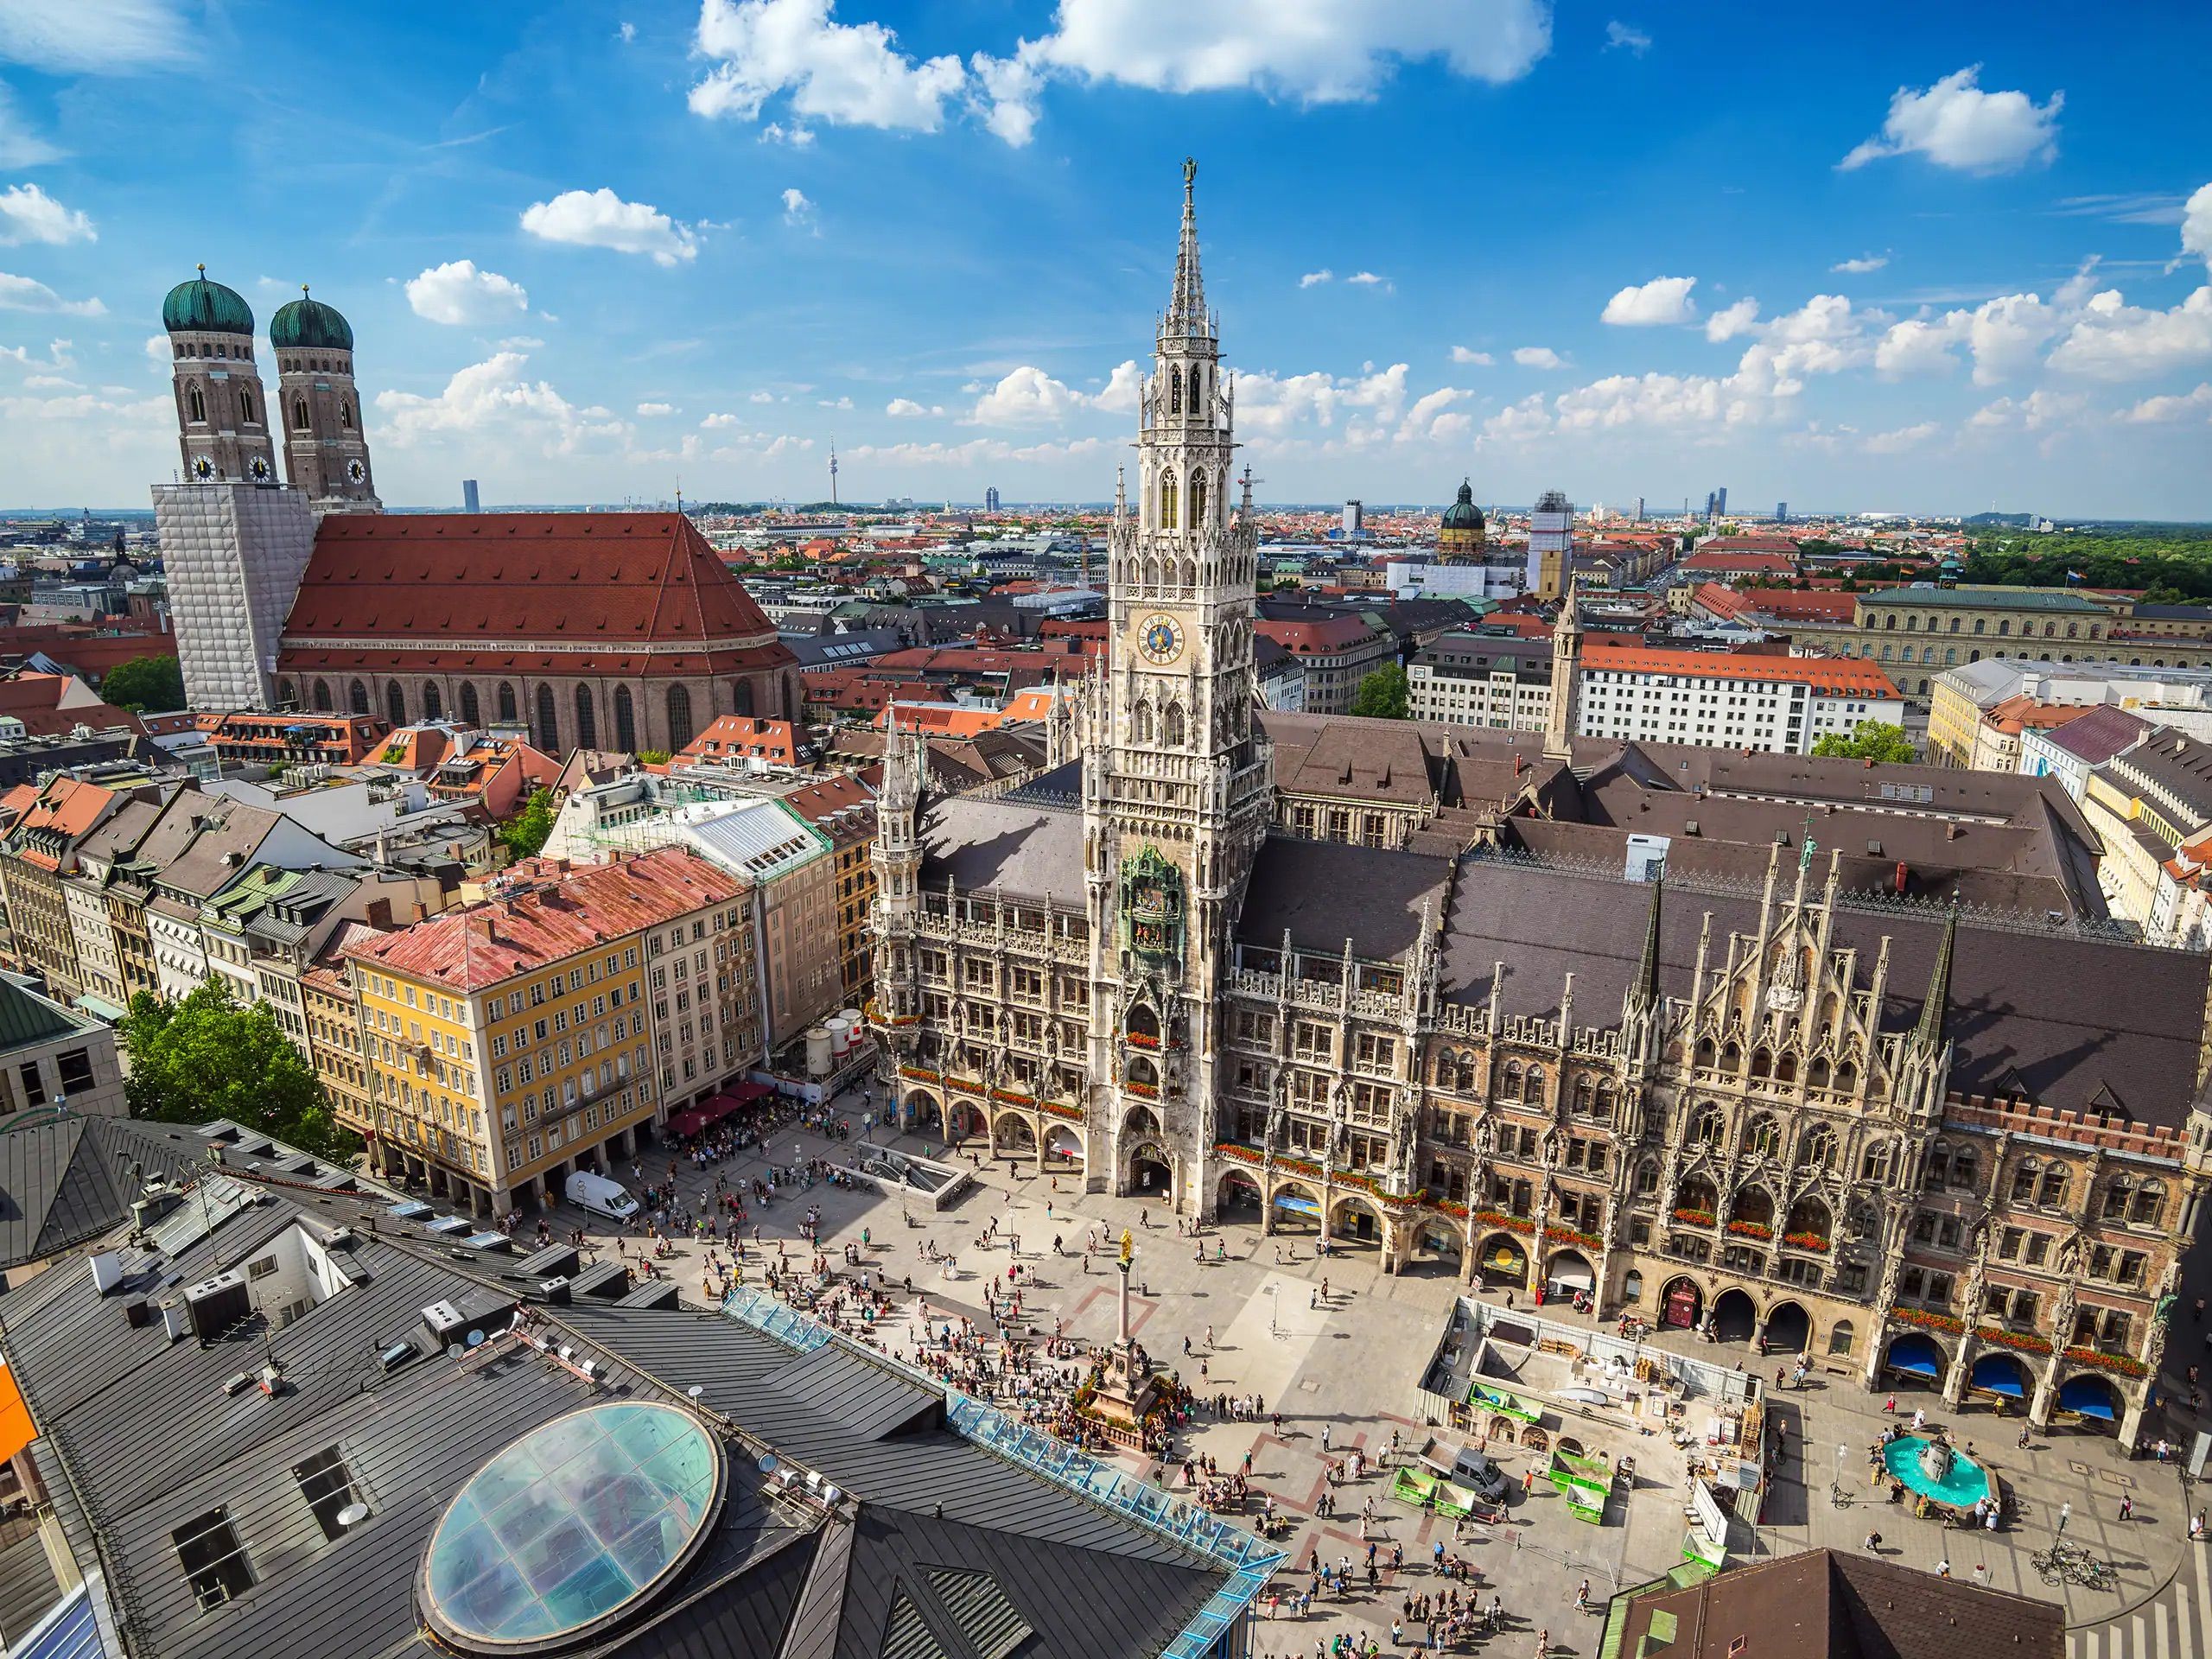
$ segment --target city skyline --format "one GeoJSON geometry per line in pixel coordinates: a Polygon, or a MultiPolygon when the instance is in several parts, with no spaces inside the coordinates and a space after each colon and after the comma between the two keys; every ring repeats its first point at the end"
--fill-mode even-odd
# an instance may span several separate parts
{"type": "Polygon", "coordinates": [[[1296,43],[1224,15],[1170,54],[1144,0],[1073,0],[989,14],[874,0],[721,0],[659,17],[625,5],[550,4],[508,18],[360,15],[345,76],[296,93],[270,48],[297,10],[112,0],[58,16],[0,2],[0,404],[16,441],[0,457],[0,500],[24,505],[134,503],[176,470],[166,361],[155,359],[160,294],[201,259],[267,318],[304,281],[351,318],[381,491],[395,507],[441,505],[480,477],[487,502],[824,497],[834,437],[842,497],[1101,501],[1128,447],[1141,350],[1167,289],[1160,181],[1187,151],[1202,165],[1213,301],[1233,323],[1240,431],[1265,499],[1442,500],[1464,473],[1483,499],[1674,504],[1726,478],[1740,508],[1782,500],[1931,513],[2031,510],[2063,517],[2212,518],[2212,167],[2184,66],[2212,45],[2212,22],[2161,8],[2164,49],[2125,68],[2084,50],[2072,15],[2000,41],[1915,13],[1905,57],[1869,46],[1892,32],[1716,8],[1694,19],[1502,3],[1444,17],[1321,5],[1296,43]],[[181,130],[194,134],[189,189],[146,157],[181,130]],[[1821,93],[1776,124],[1774,91],[1817,77],[1821,93]]]}

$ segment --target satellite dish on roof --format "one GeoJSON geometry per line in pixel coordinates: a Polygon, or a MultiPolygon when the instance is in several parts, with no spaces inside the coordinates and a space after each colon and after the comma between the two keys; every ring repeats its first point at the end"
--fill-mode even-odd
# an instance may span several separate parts
{"type": "Polygon", "coordinates": [[[473,1349],[480,1344],[485,1339],[485,1333],[480,1329],[473,1329],[467,1332],[465,1340],[465,1346],[473,1349]]]}
{"type": "Polygon", "coordinates": [[[763,1475],[772,1474],[779,1465],[779,1459],[772,1452],[763,1452],[757,1460],[756,1466],[763,1475]]]}
{"type": "Polygon", "coordinates": [[[335,1518],[340,1527],[350,1529],[369,1517],[371,1511],[366,1504],[358,1501],[346,1505],[339,1511],[335,1518]]]}

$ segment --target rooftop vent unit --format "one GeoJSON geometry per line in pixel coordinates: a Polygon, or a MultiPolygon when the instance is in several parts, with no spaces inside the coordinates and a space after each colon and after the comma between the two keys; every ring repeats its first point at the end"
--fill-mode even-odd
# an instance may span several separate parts
{"type": "Polygon", "coordinates": [[[417,1354],[417,1349],[413,1342],[403,1339],[384,1348],[378,1356],[378,1363],[382,1373],[390,1374],[417,1354]]]}
{"type": "Polygon", "coordinates": [[[202,1341],[213,1340],[247,1317],[252,1311],[251,1298],[245,1274],[234,1268],[184,1289],[185,1304],[194,1332],[202,1341]]]}
{"type": "Polygon", "coordinates": [[[109,1251],[94,1254],[90,1259],[92,1278],[97,1295],[105,1296],[116,1288],[122,1279],[122,1257],[118,1252],[109,1251]]]}

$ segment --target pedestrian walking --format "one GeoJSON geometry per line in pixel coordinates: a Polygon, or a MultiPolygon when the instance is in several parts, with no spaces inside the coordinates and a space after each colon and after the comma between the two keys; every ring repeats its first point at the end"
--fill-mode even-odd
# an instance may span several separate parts
{"type": "Polygon", "coordinates": [[[1986,1563],[1977,1562],[1973,1572],[1974,1580],[1977,1586],[1986,1587],[1989,1580],[1989,1570],[1986,1563]]]}
{"type": "Polygon", "coordinates": [[[1948,1580],[1952,1576],[1950,1564],[1947,1557],[1939,1561],[1935,1570],[1937,1577],[1943,1580],[1948,1580]]]}
{"type": "Polygon", "coordinates": [[[2132,1494],[2122,1496],[2120,1503],[2118,1519],[2122,1522],[2126,1522],[2132,1519],[2133,1512],[2133,1500],[2132,1494]]]}
{"type": "Polygon", "coordinates": [[[1866,1536],[1863,1541],[1863,1548],[1870,1553],[1878,1554],[1882,1540],[1882,1535],[1878,1531],[1870,1531],[1866,1536]]]}
{"type": "Polygon", "coordinates": [[[1550,1647],[1548,1628],[1540,1630],[1536,1648],[1537,1659],[1547,1659],[1550,1647]]]}
{"type": "Polygon", "coordinates": [[[1888,1395],[1882,1408],[1885,1414],[1893,1414],[1897,1408],[1897,1401],[1894,1393],[1888,1395]]]}
{"type": "Polygon", "coordinates": [[[1586,1612],[1589,1607],[1591,1586],[1589,1580],[1586,1577],[1580,1582],[1578,1587],[1575,1604],[1578,1612],[1586,1612]]]}

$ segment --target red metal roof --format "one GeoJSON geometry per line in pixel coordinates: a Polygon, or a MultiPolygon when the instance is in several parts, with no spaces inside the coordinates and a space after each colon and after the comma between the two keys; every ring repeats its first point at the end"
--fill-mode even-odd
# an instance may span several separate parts
{"type": "Polygon", "coordinates": [[[1878,664],[1840,658],[1796,658],[1656,649],[1618,644],[1585,661],[1585,671],[1743,680],[1803,682],[1815,690],[1835,695],[1854,694],[1880,699],[1896,699],[1901,694],[1878,664]]]}

